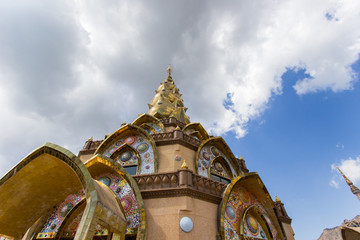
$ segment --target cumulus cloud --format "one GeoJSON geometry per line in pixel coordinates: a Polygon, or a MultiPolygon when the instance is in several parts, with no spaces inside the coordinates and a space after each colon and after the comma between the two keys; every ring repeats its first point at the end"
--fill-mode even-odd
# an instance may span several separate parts
{"type": "Polygon", "coordinates": [[[337,188],[339,187],[339,182],[337,180],[333,179],[331,179],[330,184],[330,186],[337,188]]]}
{"type": "Polygon", "coordinates": [[[33,0],[20,3],[13,1],[1,1],[0,16],[0,105],[2,112],[0,119],[0,131],[4,137],[0,139],[1,161],[16,162],[37,146],[46,141],[51,141],[69,147],[76,154],[87,137],[102,138],[104,134],[116,130],[123,121],[131,122],[139,114],[147,111],[146,103],[150,101],[158,85],[166,76],[165,70],[169,63],[173,65],[173,78],[180,89],[192,121],[199,121],[214,134],[221,134],[233,130],[239,138],[247,134],[247,124],[251,119],[258,118],[268,107],[269,100],[282,93],[282,75],[289,69],[304,69],[309,78],[301,79],[293,85],[298,95],[327,90],[336,92],[351,89],[357,78],[350,65],[358,59],[360,51],[360,31],[357,26],[360,21],[360,1],[355,1],[239,1],[228,2],[204,1],[115,1],[109,2],[69,1],[57,1],[45,2],[33,0]]]}

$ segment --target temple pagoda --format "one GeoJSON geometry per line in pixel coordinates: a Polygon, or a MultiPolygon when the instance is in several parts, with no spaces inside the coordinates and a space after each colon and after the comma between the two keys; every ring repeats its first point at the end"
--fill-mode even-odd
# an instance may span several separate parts
{"type": "Polygon", "coordinates": [[[119,128],[101,140],[88,139],[77,156],[64,148],[51,143],[46,143],[34,150],[3,176],[0,181],[0,237],[14,239],[79,239],[126,240],[137,239],[162,240],[160,239],[183,240],[247,239],[256,240],[263,239],[294,240],[294,233],[291,226],[291,219],[287,214],[283,203],[277,198],[273,201],[258,173],[247,170],[244,159],[235,157],[231,150],[222,137],[209,135],[201,123],[191,122],[187,115],[182,96],[172,77],[172,70],[169,66],[166,78],[157,89],[149,105],[149,112],[138,116],[133,122],[121,124],[119,128]]]}

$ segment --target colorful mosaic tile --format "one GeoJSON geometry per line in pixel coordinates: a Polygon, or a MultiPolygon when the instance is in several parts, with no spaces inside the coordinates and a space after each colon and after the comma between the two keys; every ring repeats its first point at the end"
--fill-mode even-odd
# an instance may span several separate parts
{"type": "Polygon", "coordinates": [[[68,225],[62,234],[63,237],[74,237],[79,226],[81,219],[83,215],[83,212],[80,212],[68,225]]]}
{"type": "MultiPolygon", "coordinates": [[[[225,154],[218,150],[215,146],[209,145],[210,146],[205,146],[200,150],[198,162],[198,174],[205,177],[208,177],[208,170],[213,159],[218,156],[222,156],[228,164],[230,166],[233,176],[236,176],[236,173],[232,166],[232,165],[225,155],[225,154]]],[[[220,174],[221,177],[225,174],[220,174]]]]}
{"type": "Polygon", "coordinates": [[[74,207],[84,198],[84,193],[82,189],[79,193],[70,195],[59,205],[58,206],[53,213],[48,219],[41,231],[37,234],[37,238],[39,239],[48,238],[53,238],[58,231],[60,227],[66,216],[71,210],[74,207]]]}
{"type": "MultiPolygon", "coordinates": [[[[113,153],[124,144],[127,144],[133,147],[139,154],[141,159],[141,165],[140,174],[153,173],[155,168],[154,151],[149,141],[142,137],[138,136],[128,136],[121,139],[112,145],[105,151],[104,155],[110,157],[112,153],[113,153]]],[[[136,165],[139,160],[134,153],[130,159],[129,157],[131,153],[119,156],[118,161],[121,165],[127,166],[132,165],[136,165]],[[123,159],[129,159],[126,161],[122,161],[121,158],[123,156],[123,159]],[[130,161],[130,164],[125,162],[130,161]]]]}
{"type": "Polygon", "coordinates": [[[137,228],[140,223],[140,215],[138,202],[135,194],[129,183],[123,178],[109,173],[98,176],[96,179],[100,181],[106,180],[110,189],[114,192],[119,199],[121,203],[124,210],[125,216],[128,223],[127,229],[137,228]]]}
{"type": "Polygon", "coordinates": [[[156,124],[152,122],[147,122],[149,123],[145,123],[152,128],[153,128],[156,133],[160,133],[163,132],[161,128],[156,124]]]}
{"type": "MultiPolygon", "coordinates": [[[[245,210],[251,206],[256,208],[265,219],[273,235],[273,239],[277,239],[277,233],[275,228],[270,219],[266,214],[265,209],[255,196],[239,185],[235,185],[230,194],[228,200],[226,204],[224,215],[224,234],[226,240],[235,239],[240,239],[240,233],[242,218],[244,216],[245,210]]],[[[253,216],[249,214],[245,218],[243,225],[243,239],[250,239],[254,240],[267,239],[265,232],[262,228],[258,221],[253,216]]]]}
{"type": "Polygon", "coordinates": [[[210,172],[213,174],[215,174],[222,177],[230,179],[229,175],[228,174],[220,162],[215,162],[215,164],[214,162],[210,168],[210,172]]]}
{"type": "Polygon", "coordinates": [[[260,239],[268,239],[264,231],[256,219],[252,215],[248,214],[245,218],[244,229],[243,227],[244,235],[244,236],[253,237],[251,238],[260,239]]]}

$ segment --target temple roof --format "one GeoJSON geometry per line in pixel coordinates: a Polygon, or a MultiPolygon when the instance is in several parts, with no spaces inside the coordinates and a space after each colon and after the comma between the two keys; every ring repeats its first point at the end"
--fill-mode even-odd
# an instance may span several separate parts
{"type": "Polygon", "coordinates": [[[163,81],[155,92],[156,93],[149,105],[149,109],[148,114],[152,115],[160,119],[162,119],[170,117],[174,117],[178,120],[186,124],[190,123],[190,119],[186,114],[187,107],[184,107],[183,101],[179,92],[179,90],[175,84],[171,76],[172,70],[170,65],[167,70],[168,74],[167,78],[163,81]]]}

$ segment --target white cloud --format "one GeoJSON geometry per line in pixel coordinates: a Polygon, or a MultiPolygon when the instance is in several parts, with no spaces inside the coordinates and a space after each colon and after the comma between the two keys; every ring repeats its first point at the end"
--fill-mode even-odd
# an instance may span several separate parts
{"type": "Polygon", "coordinates": [[[333,179],[330,181],[330,186],[337,188],[339,187],[339,182],[337,180],[333,179]]]}
{"type": "Polygon", "coordinates": [[[358,58],[360,51],[360,2],[356,0],[340,1],[315,1],[310,0],[296,1],[236,1],[232,2],[200,1],[128,1],[94,2],[70,1],[52,1],[45,4],[35,1],[28,2],[24,5],[11,1],[2,1],[0,12],[0,89],[1,93],[0,108],[4,109],[0,117],[0,132],[7,137],[0,140],[0,149],[4,159],[17,163],[25,154],[17,151],[16,143],[25,136],[32,141],[26,142],[28,152],[46,140],[69,146],[74,154],[87,138],[93,135],[97,138],[110,131],[117,129],[123,121],[131,121],[140,113],[147,111],[146,104],[153,98],[154,91],[165,76],[165,69],[169,63],[173,64],[174,78],[183,95],[184,103],[189,109],[188,113],[192,121],[199,121],[214,134],[221,134],[233,130],[240,138],[247,133],[247,122],[258,117],[268,108],[269,99],[282,93],[282,74],[289,69],[305,69],[311,78],[299,80],[293,87],[298,94],[329,90],[336,92],[351,89],[355,80],[354,75],[349,66],[358,58]],[[228,104],[226,109],[223,102],[227,99],[228,104]]]}
{"type": "Polygon", "coordinates": [[[336,148],[344,149],[345,146],[343,144],[339,143],[337,143],[336,146],[336,148]]]}

